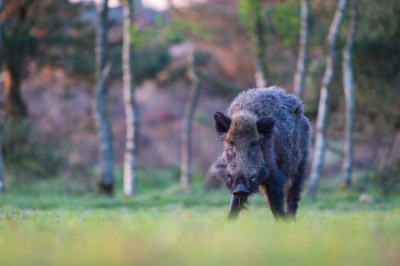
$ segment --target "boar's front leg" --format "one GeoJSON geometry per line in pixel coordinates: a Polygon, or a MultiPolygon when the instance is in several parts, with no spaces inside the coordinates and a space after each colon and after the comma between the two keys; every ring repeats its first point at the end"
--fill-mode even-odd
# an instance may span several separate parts
{"type": "Polygon", "coordinates": [[[284,188],[285,178],[281,172],[277,171],[274,177],[269,183],[265,185],[266,192],[267,194],[266,196],[270,206],[272,212],[276,220],[280,219],[285,218],[284,203],[284,188]]]}
{"type": "Polygon", "coordinates": [[[246,207],[248,203],[247,198],[239,198],[232,195],[231,197],[230,206],[230,210],[227,217],[229,219],[227,220],[232,220],[236,219],[241,209],[247,209],[246,207]]]}

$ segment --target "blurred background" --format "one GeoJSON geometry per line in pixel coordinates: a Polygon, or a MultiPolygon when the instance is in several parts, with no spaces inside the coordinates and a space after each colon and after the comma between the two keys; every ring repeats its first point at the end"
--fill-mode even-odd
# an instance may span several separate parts
{"type": "MultiPolygon", "coordinates": [[[[123,166],[126,147],[126,118],[124,106],[123,65],[122,61],[124,30],[123,1],[108,1],[104,31],[100,30],[105,1],[52,0],[3,0],[1,12],[1,39],[0,110],[3,175],[0,179],[6,192],[26,191],[38,182],[52,184],[44,190],[62,194],[79,195],[96,192],[96,187],[104,178],[104,151],[96,115],[99,104],[95,87],[103,85],[107,111],[104,119],[110,123],[113,172],[111,182],[115,194],[123,191],[123,166]],[[100,45],[95,39],[105,33],[107,52],[104,58],[110,73],[105,73],[104,64],[98,68],[95,56],[102,56],[100,45]],[[103,74],[107,75],[107,82],[99,83],[103,74]]],[[[133,89],[139,117],[139,134],[135,163],[137,194],[143,193],[152,176],[163,173],[157,182],[163,182],[163,178],[174,185],[182,182],[181,166],[184,150],[182,136],[184,122],[189,118],[190,137],[188,182],[195,188],[216,189],[219,183],[213,182],[212,165],[222,153],[222,143],[215,137],[213,115],[216,111],[225,112],[231,102],[242,89],[259,87],[259,72],[266,68],[262,85],[282,87],[288,93],[297,93],[294,82],[301,48],[301,26],[302,16],[300,0],[135,0],[134,5],[134,19],[128,31],[133,55],[133,89]]],[[[379,189],[383,193],[398,192],[400,180],[400,142],[398,131],[400,127],[400,0],[365,0],[358,3],[354,35],[350,34],[352,1],[345,5],[333,48],[336,52],[333,77],[329,85],[329,110],[325,121],[326,143],[322,153],[324,157],[322,170],[317,173],[321,183],[335,179],[335,185],[339,190],[344,170],[343,157],[346,152],[346,98],[344,93],[342,56],[348,36],[353,36],[351,61],[355,102],[351,179],[348,185],[342,185],[342,189],[379,189]]],[[[310,119],[313,129],[310,162],[314,160],[316,121],[318,114],[323,75],[327,68],[326,57],[332,54],[327,36],[340,0],[309,0],[306,19],[307,33],[302,97],[306,116],[310,119]]]]}

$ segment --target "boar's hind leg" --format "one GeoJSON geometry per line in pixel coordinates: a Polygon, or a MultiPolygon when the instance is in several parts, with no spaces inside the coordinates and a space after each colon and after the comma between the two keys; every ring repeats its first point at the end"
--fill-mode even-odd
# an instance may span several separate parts
{"type": "Polygon", "coordinates": [[[269,205],[274,216],[276,220],[283,218],[285,218],[284,205],[284,183],[285,179],[281,173],[279,173],[279,174],[275,176],[273,180],[268,184],[266,186],[266,190],[267,194],[266,196],[269,203],[269,205]]]}
{"type": "Polygon", "coordinates": [[[247,198],[239,198],[232,195],[231,198],[230,206],[230,210],[227,217],[229,220],[233,220],[236,219],[241,209],[247,209],[247,207],[248,203],[247,198]]]}
{"type": "Polygon", "coordinates": [[[286,198],[286,210],[289,216],[293,218],[294,220],[298,207],[298,203],[300,200],[300,194],[302,190],[303,183],[306,175],[307,165],[307,161],[303,160],[305,161],[302,161],[298,168],[298,173],[295,177],[290,187],[288,188],[286,198]]]}

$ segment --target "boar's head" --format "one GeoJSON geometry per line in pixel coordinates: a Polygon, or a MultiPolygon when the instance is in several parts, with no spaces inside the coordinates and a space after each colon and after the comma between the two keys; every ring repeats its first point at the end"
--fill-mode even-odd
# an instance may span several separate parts
{"type": "Polygon", "coordinates": [[[224,168],[220,176],[227,188],[231,190],[232,194],[237,197],[246,198],[253,193],[256,192],[261,181],[265,180],[269,174],[269,170],[266,165],[263,151],[272,134],[275,123],[275,119],[271,117],[260,119],[254,114],[249,112],[241,112],[230,118],[219,112],[214,114],[215,128],[218,136],[224,143],[224,149],[223,160],[224,168]]]}

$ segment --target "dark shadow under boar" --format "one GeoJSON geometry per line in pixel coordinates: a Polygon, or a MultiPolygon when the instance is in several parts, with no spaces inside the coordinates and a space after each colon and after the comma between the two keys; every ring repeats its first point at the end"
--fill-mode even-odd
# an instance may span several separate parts
{"type": "Polygon", "coordinates": [[[275,87],[260,89],[252,89],[242,93],[232,102],[227,112],[227,116],[218,112],[214,114],[215,128],[219,137],[225,144],[224,152],[217,165],[219,176],[223,183],[232,193],[230,210],[228,215],[229,219],[236,218],[241,209],[245,209],[248,203],[248,197],[259,190],[263,191],[268,201],[272,212],[275,218],[295,217],[302,187],[306,174],[310,133],[310,125],[308,120],[303,114],[303,106],[301,101],[293,95],[287,95],[281,88],[275,87]],[[284,207],[286,197],[286,214],[284,207]]]}

